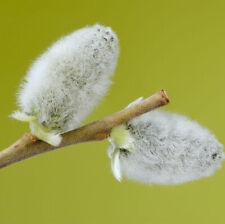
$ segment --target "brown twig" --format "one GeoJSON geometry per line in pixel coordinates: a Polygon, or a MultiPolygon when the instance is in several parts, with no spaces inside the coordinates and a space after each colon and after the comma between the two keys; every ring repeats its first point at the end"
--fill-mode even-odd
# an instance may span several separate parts
{"type": "Polygon", "coordinates": [[[39,140],[34,136],[30,133],[25,134],[25,135],[13,144],[4,150],[0,152],[0,168],[4,167],[17,162],[33,156],[47,152],[70,145],[76,144],[89,141],[97,141],[106,139],[109,135],[112,128],[128,121],[135,117],[145,113],[154,109],[165,105],[169,103],[169,100],[164,90],[162,90],[149,97],[142,101],[138,104],[120,111],[104,118],[82,127],[72,131],[63,134],[63,139],[60,145],[57,147],[52,146],[44,142],[39,140]]]}

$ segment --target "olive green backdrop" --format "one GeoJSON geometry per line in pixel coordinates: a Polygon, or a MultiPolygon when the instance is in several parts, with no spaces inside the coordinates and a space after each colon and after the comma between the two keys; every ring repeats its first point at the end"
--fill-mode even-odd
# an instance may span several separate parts
{"type": "MultiPolygon", "coordinates": [[[[53,0],[38,1],[14,0],[0,3],[0,124],[0,150],[6,147],[28,130],[28,125],[9,119],[8,115],[16,108],[15,98],[18,86],[28,67],[50,44],[61,36],[88,24],[93,24],[97,22],[110,26],[116,31],[120,39],[121,52],[118,66],[114,78],[114,84],[105,98],[85,123],[89,122],[121,109],[133,100],[141,96],[148,96],[162,88],[166,89],[171,100],[171,104],[164,109],[188,115],[213,131],[224,144],[225,79],[225,1],[182,1],[140,0],[136,1],[120,0],[80,0],[63,1],[53,0]]],[[[187,224],[220,224],[225,223],[225,169],[220,170],[212,177],[178,186],[149,186],[128,181],[118,183],[111,174],[109,160],[106,154],[108,143],[104,141],[79,145],[36,157],[0,170],[0,224],[7,224],[151,224],[174,224],[178,223],[187,224]]]]}

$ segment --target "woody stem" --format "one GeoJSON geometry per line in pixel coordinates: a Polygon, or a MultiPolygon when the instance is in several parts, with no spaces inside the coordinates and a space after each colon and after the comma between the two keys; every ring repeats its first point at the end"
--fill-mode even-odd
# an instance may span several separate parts
{"type": "Polygon", "coordinates": [[[5,167],[9,165],[31,157],[47,152],[62,148],[66,146],[73,145],[84,142],[91,141],[98,141],[106,139],[109,135],[112,128],[128,121],[134,118],[152,110],[157,108],[168,104],[169,100],[164,90],[162,90],[147,98],[137,104],[108,116],[89,124],[81,127],[72,131],[63,134],[63,138],[61,144],[56,147],[50,145],[44,142],[39,140],[34,136],[30,133],[25,134],[24,136],[7,148],[0,152],[0,168],[5,167]]]}

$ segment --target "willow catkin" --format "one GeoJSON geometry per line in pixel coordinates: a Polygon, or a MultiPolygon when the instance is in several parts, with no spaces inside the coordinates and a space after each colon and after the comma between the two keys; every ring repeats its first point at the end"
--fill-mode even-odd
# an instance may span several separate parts
{"type": "Polygon", "coordinates": [[[30,122],[31,132],[39,138],[53,145],[59,145],[61,139],[60,134],[64,133],[79,127],[81,123],[90,113],[107,91],[111,83],[110,79],[113,74],[117,64],[117,60],[119,53],[118,40],[116,35],[110,27],[106,27],[99,25],[95,25],[80,29],[62,38],[55,43],[42,55],[33,63],[26,76],[18,95],[18,102],[21,110],[13,113],[12,117],[24,121],[30,122]]]}
{"type": "Polygon", "coordinates": [[[132,180],[140,182],[162,184],[168,185],[181,183],[194,180],[211,175],[220,167],[224,157],[223,147],[212,133],[187,117],[176,114],[158,110],[158,111],[149,112],[133,119],[127,123],[112,130],[110,139],[111,145],[108,151],[109,156],[112,161],[112,170],[115,177],[119,180],[124,176],[132,180]]]}

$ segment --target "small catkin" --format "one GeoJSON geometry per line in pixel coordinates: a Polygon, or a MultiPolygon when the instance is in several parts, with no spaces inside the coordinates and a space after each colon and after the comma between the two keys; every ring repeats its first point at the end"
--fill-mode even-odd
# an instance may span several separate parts
{"type": "Polygon", "coordinates": [[[149,112],[133,119],[127,123],[112,130],[110,138],[111,145],[108,150],[109,157],[111,158],[112,170],[115,177],[120,181],[123,176],[135,181],[153,184],[162,184],[167,185],[178,184],[194,180],[211,175],[220,167],[224,157],[223,147],[216,138],[210,131],[202,127],[197,123],[188,119],[187,117],[158,110],[157,111],[149,112]],[[123,141],[117,139],[117,133],[120,133],[120,137],[125,136],[123,141]],[[133,142],[133,147],[127,147],[126,142],[133,142]],[[129,134],[121,134],[121,129],[129,134]]]}
{"type": "Polygon", "coordinates": [[[90,113],[104,95],[111,84],[110,78],[114,73],[117,63],[117,59],[119,54],[118,39],[116,35],[110,27],[106,27],[99,25],[95,25],[80,29],[62,38],[55,43],[43,54],[35,61],[29,70],[18,96],[18,101],[21,111],[14,112],[12,116],[16,119],[30,122],[31,132],[39,138],[53,145],[58,145],[61,140],[60,134],[64,133],[79,127],[81,123],[90,113]]]}

